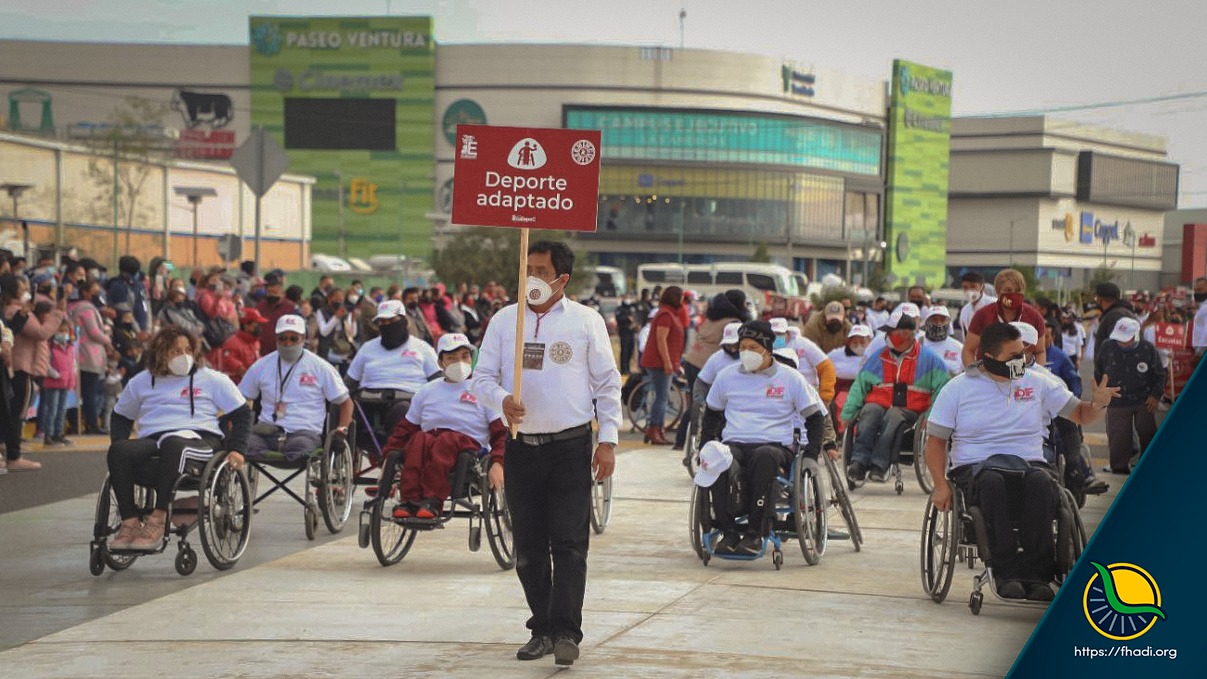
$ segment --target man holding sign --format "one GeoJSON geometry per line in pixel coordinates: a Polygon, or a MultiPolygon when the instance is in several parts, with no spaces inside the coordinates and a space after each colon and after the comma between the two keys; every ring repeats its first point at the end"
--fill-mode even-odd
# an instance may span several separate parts
{"type": "Polygon", "coordinates": [[[488,409],[501,410],[517,434],[507,442],[505,459],[506,497],[512,521],[517,571],[532,615],[527,622],[532,639],[517,651],[517,659],[532,660],[554,653],[557,665],[570,665],[578,658],[589,542],[592,478],[605,479],[613,473],[621,416],[620,377],[603,317],[592,309],[565,298],[564,292],[573,270],[574,255],[564,243],[540,241],[528,248],[522,348],[522,401],[506,390],[515,383],[516,315],[521,305],[504,306],[491,321],[483,339],[472,388],[488,409]],[[591,419],[599,421],[599,443],[593,452],[591,419]]]}

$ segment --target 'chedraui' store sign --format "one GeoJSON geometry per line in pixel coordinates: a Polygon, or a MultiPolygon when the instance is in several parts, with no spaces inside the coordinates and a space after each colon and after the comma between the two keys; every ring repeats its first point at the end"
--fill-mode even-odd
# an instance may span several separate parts
{"type": "Polygon", "coordinates": [[[361,257],[388,251],[427,258],[431,251],[431,225],[425,215],[432,210],[434,149],[434,43],[431,17],[251,17],[250,22],[250,61],[253,125],[263,125],[287,150],[291,171],[316,176],[312,196],[312,252],[338,254],[342,222],[349,257],[361,257]]]}

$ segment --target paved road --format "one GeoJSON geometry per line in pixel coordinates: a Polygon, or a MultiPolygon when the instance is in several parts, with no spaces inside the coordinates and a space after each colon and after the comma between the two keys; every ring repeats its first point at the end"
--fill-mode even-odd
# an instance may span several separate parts
{"type": "MultiPolygon", "coordinates": [[[[163,677],[339,677],[448,676],[549,677],[556,673],[550,660],[519,664],[512,653],[526,639],[524,598],[513,573],[499,571],[488,550],[468,552],[464,524],[421,536],[409,556],[396,567],[381,568],[370,551],[359,549],[352,531],[310,544],[303,538],[299,508],[284,500],[270,501],[256,518],[252,544],[243,560],[230,572],[217,575],[204,560],[193,577],[178,577],[169,557],[143,559],[128,571],[91,577],[86,563],[94,490],[90,494],[0,514],[0,648],[5,677],[163,677]]],[[[888,486],[868,487],[855,493],[856,507],[868,544],[857,555],[846,542],[833,542],[821,565],[808,567],[794,544],[787,544],[785,569],[775,572],[769,559],[752,563],[716,562],[704,568],[689,547],[687,528],[690,482],[671,451],[628,445],[620,452],[614,517],[606,533],[593,539],[585,617],[584,657],[574,668],[575,676],[712,677],[840,676],[870,674],[898,677],[1001,676],[1006,672],[1043,611],[1005,606],[989,599],[981,615],[973,619],[966,606],[972,572],[958,569],[948,603],[936,606],[921,592],[917,544],[925,498],[912,482],[901,497],[888,486]]],[[[97,454],[59,452],[38,456],[84,473],[97,454]]],[[[1090,499],[1084,514],[1088,527],[1095,527],[1118,489],[1118,478],[1110,495],[1090,499]]],[[[27,477],[0,478],[0,494],[27,477]]]]}

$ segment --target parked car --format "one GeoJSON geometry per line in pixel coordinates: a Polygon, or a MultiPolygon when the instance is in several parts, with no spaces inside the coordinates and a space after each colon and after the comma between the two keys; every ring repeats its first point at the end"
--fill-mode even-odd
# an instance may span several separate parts
{"type": "Polygon", "coordinates": [[[326,273],[339,272],[350,272],[354,270],[349,262],[339,257],[322,254],[314,254],[311,258],[311,265],[313,269],[326,273]]]}

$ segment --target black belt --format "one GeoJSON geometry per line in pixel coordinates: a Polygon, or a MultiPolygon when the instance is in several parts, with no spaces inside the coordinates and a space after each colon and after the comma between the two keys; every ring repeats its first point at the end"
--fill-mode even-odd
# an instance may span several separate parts
{"type": "Polygon", "coordinates": [[[588,423],[558,432],[549,434],[537,434],[517,433],[516,440],[522,444],[529,446],[538,446],[575,439],[590,435],[592,426],[588,423]]]}

